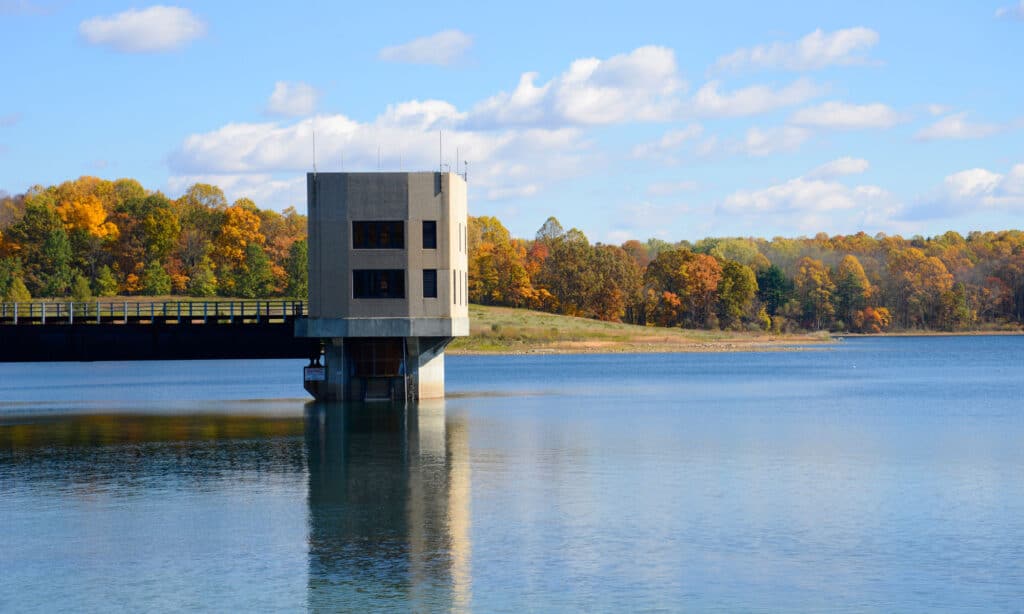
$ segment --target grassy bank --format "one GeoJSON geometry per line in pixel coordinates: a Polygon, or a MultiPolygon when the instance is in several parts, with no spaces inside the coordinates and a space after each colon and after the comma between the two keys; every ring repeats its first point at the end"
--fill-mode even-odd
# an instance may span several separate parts
{"type": "Polygon", "coordinates": [[[447,351],[452,354],[495,353],[593,353],[616,352],[631,353],[656,352],[757,351],[783,350],[797,344],[820,344],[832,341],[827,332],[790,335],[771,335],[764,333],[672,329],[605,322],[520,309],[470,305],[471,336],[454,340],[447,351]]]}

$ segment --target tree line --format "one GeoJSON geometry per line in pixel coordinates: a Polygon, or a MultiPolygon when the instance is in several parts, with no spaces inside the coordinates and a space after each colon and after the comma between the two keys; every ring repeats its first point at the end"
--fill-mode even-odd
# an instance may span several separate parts
{"type": "Polygon", "coordinates": [[[473,303],[527,307],[564,314],[649,325],[774,331],[823,330],[877,333],[888,329],[949,331],[1020,326],[1024,321],[1024,235],[1021,231],[973,232],[966,237],[952,231],[932,238],[858,234],[804,238],[706,238],[695,243],[631,240],[619,245],[592,244],[577,228],[566,231],[554,217],[548,219],[531,240],[515,239],[495,217],[478,217],[469,219],[469,296],[473,303]]]}
{"type": "MultiPolygon", "coordinates": [[[[965,237],[955,232],[927,238],[864,234],[786,238],[708,238],[697,241],[630,240],[620,245],[592,244],[579,229],[565,230],[556,218],[549,218],[531,239],[514,238],[496,217],[469,218],[469,295],[472,303],[531,308],[550,312],[645,325],[777,331],[824,330],[876,333],[889,329],[953,330],[1018,327],[1024,322],[1024,235],[1021,231],[973,232],[965,237]]],[[[243,197],[229,204],[220,188],[198,182],[174,200],[131,179],[107,180],[83,177],[52,186],[35,186],[22,195],[0,195],[0,300],[21,302],[36,297],[72,297],[77,300],[114,295],[178,295],[198,297],[306,297],[306,217],[291,207],[278,214],[243,197]]]]}
{"type": "Polygon", "coordinates": [[[244,197],[229,204],[220,188],[200,183],[190,186],[179,199],[170,199],[158,191],[148,191],[134,179],[103,180],[90,176],[52,186],[35,186],[24,194],[0,197],[0,297],[8,301],[23,301],[35,297],[72,297],[77,300],[116,295],[182,295],[196,297],[226,296],[252,298],[275,296],[301,297],[306,295],[306,217],[290,207],[282,213],[257,207],[253,201],[244,197]]]}

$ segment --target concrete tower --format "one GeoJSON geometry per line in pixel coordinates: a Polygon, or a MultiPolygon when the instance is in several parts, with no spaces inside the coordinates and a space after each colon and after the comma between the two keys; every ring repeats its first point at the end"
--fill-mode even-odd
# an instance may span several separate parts
{"type": "Polygon", "coordinates": [[[319,400],[423,399],[444,397],[444,349],[453,337],[469,335],[467,275],[468,251],[466,182],[455,173],[419,172],[411,173],[312,173],[307,175],[309,242],[309,317],[296,322],[296,336],[322,339],[324,364],[305,368],[305,388],[319,400]]]}

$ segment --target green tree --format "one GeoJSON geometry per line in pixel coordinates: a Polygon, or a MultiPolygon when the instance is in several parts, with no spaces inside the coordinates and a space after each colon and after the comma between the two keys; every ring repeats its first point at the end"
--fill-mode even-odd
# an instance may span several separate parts
{"type": "Polygon", "coordinates": [[[793,296],[794,286],[793,281],[786,276],[782,269],[774,264],[765,269],[759,270],[756,274],[756,281],[758,288],[758,298],[764,305],[768,314],[773,317],[782,306],[786,304],[793,296]]]}
{"type": "Polygon", "coordinates": [[[258,243],[249,243],[245,249],[245,261],[238,274],[236,282],[236,290],[239,296],[247,298],[261,298],[269,296],[273,292],[274,282],[274,276],[271,267],[271,262],[264,249],[258,243]]]}
{"type": "Polygon", "coordinates": [[[723,329],[737,327],[750,308],[758,288],[755,274],[749,267],[732,260],[727,260],[722,263],[721,279],[718,285],[718,318],[723,329]]]}
{"type": "Polygon", "coordinates": [[[172,287],[172,281],[170,276],[158,260],[152,260],[144,269],[141,281],[143,294],[153,296],[157,296],[170,294],[172,287]]]}
{"type": "Polygon", "coordinates": [[[87,301],[92,298],[92,292],[87,278],[79,272],[77,270],[73,275],[73,280],[71,286],[71,295],[74,301],[82,302],[87,301]]]}
{"type": "Polygon", "coordinates": [[[32,297],[29,291],[20,277],[15,277],[11,282],[4,295],[4,301],[9,302],[27,302],[32,300],[32,297]]]}
{"type": "Polygon", "coordinates": [[[187,287],[188,294],[193,297],[208,297],[216,295],[217,289],[217,281],[212,268],[212,263],[208,257],[202,260],[192,268],[187,287]]]}
{"type": "Polygon", "coordinates": [[[95,296],[107,297],[116,295],[118,290],[117,281],[108,265],[104,265],[99,268],[95,282],[95,296]]]}
{"type": "Polygon", "coordinates": [[[292,243],[285,266],[288,278],[287,296],[298,299],[306,299],[308,295],[308,244],[305,238],[292,243]]]}

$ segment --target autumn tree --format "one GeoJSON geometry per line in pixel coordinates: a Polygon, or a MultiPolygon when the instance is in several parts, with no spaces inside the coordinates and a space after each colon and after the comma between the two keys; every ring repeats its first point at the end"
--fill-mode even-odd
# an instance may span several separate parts
{"type": "Polygon", "coordinates": [[[519,307],[530,305],[536,295],[525,267],[526,255],[525,247],[512,239],[509,232],[495,217],[469,217],[467,234],[469,246],[468,276],[469,280],[469,300],[474,303],[488,305],[505,305],[519,307]]]}
{"type": "Polygon", "coordinates": [[[840,263],[834,277],[836,289],[835,294],[835,306],[838,315],[848,326],[852,320],[854,313],[867,307],[872,295],[872,287],[858,259],[853,255],[846,255],[840,263]]]}
{"type": "Polygon", "coordinates": [[[718,301],[718,316],[722,329],[739,327],[743,317],[748,313],[758,289],[756,277],[751,268],[733,260],[725,260],[721,265],[721,278],[717,287],[718,301]]]}
{"type": "Polygon", "coordinates": [[[835,286],[832,280],[827,267],[819,260],[805,257],[798,262],[798,270],[794,280],[796,293],[802,308],[804,326],[818,330],[829,327],[835,314],[834,299],[835,286]]]}

